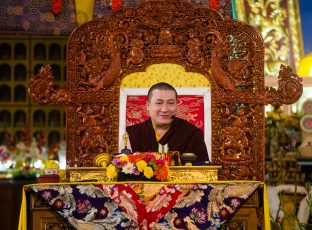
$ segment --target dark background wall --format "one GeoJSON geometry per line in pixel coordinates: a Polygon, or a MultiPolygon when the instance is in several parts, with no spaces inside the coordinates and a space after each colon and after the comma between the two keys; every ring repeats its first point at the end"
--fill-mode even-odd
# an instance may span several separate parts
{"type": "Polygon", "coordinates": [[[299,0],[301,17],[302,31],[303,35],[304,49],[304,53],[307,54],[312,52],[312,1],[310,0],[299,0]]]}

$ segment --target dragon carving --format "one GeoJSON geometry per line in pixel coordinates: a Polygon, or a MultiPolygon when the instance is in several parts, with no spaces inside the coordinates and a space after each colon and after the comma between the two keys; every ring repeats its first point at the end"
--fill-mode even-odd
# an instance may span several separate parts
{"type": "Polygon", "coordinates": [[[303,92],[302,79],[292,72],[292,69],[288,66],[281,65],[278,78],[278,89],[276,89],[272,87],[266,87],[266,94],[265,103],[267,104],[271,104],[275,106],[279,106],[283,104],[291,104],[295,102],[299,99],[303,92]]]}
{"type": "Polygon", "coordinates": [[[50,65],[46,65],[41,67],[38,73],[35,77],[31,78],[29,82],[29,87],[28,89],[30,96],[40,104],[66,104],[70,103],[71,99],[70,93],[69,92],[67,88],[58,88],[54,87],[52,83],[53,81],[53,74],[52,69],[50,65]]]}
{"type": "Polygon", "coordinates": [[[226,48],[226,42],[225,45],[220,37],[218,42],[216,42],[215,48],[212,52],[211,67],[211,72],[215,80],[218,85],[226,90],[230,90],[232,91],[237,87],[242,85],[244,81],[248,78],[248,67],[252,61],[251,56],[251,52],[250,50],[246,52],[244,57],[231,57],[232,54],[226,48]]]}
{"type": "MultiPolygon", "coordinates": [[[[121,61],[119,48],[117,46],[114,41],[114,37],[110,34],[107,42],[109,53],[107,54],[100,52],[95,52],[98,54],[91,58],[87,58],[87,51],[81,50],[80,53],[80,57],[78,61],[79,65],[82,66],[82,75],[87,76],[87,80],[79,84],[86,86],[90,86],[92,90],[96,91],[111,86],[118,77],[120,73],[121,67],[121,61]]],[[[102,40],[100,35],[96,40],[96,43],[100,43],[98,47],[101,47],[102,43],[101,45],[102,40]]],[[[92,47],[97,47],[96,45],[92,47]]]]}

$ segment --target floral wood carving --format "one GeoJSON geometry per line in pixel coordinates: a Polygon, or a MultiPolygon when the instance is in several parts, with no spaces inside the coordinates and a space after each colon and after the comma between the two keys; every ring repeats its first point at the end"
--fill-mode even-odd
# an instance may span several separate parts
{"type": "Polygon", "coordinates": [[[223,173],[227,177],[239,179],[249,179],[254,172],[251,165],[252,161],[252,147],[249,142],[253,138],[249,135],[253,132],[250,129],[250,124],[254,122],[253,117],[255,111],[251,106],[245,107],[241,106],[240,108],[236,108],[236,112],[231,113],[228,105],[225,103],[226,115],[226,126],[222,129],[221,134],[222,145],[221,148],[221,163],[224,164],[223,173]],[[239,177],[237,177],[236,173],[230,172],[235,168],[236,171],[240,170],[239,177]]]}
{"type": "Polygon", "coordinates": [[[182,65],[186,71],[199,73],[207,77],[211,85],[212,163],[224,165],[219,179],[249,179],[264,180],[264,105],[269,103],[278,104],[295,102],[302,93],[301,79],[291,73],[290,67],[281,67],[278,89],[264,87],[264,50],[263,39],[253,27],[242,22],[223,18],[218,12],[204,7],[196,7],[185,1],[170,0],[166,1],[144,1],[138,8],[122,8],[111,15],[108,20],[99,20],[86,23],[73,32],[68,41],[67,66],[67,88],[60,90],[52,88],[52,74],[48,68],[42,69],[41,73],[31,81],[29,86],[31,97],[43,104],[62,103],[67,105],[67,166],[92,166],[93,158],[104,151],[111,153],[118,153],[118,134],[120,81],[130,73],[145,71],[149,65],[159,63],[174,63],[182,65]]]}
{"type": "Polygon", "coordinates": [[[291,68],[287,66],[281,65],[278,78],[278,89],[276,89],[272,87],[266,87],[266,102],[267,104],[271,104],[275,106],[279,106],[283,104],[291,104],[297,101],[301,96],[303,91],[302,80],[303,79],[299,78],[296,74],[294,74],[291,68]]]}
{"type": "Polygon", "coordinates": [[[53,76],[52,69],[50,65],[46,65],[46,66],[41,67],[38,74],[34,77],[30,79],[29,83],[29,87],[28,89],[30,96],[40,104],[66,104],[70,103],[71,99],[69,91],[65,88],[58,88],[54,87],[52,83],[53,81],[53,76]]]}

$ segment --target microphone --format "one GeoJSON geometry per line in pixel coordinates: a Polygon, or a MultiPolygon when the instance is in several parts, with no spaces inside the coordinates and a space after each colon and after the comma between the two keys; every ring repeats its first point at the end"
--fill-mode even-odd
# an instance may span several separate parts
{"type": "Polygon", "coordinates": [[[176,116],[177,115],[172,115],[171,117],[172,121],[176,116]]]}

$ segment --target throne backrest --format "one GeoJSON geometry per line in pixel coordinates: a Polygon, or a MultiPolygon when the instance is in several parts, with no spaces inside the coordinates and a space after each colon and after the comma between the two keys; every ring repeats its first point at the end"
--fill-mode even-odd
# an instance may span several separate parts
{"type": "Polygon", "coordinates": [[[94,157],[102,152],[118,153],[119,140],[119,122],[120,88],[122,80],[130,74],[137,72],[145,72],[150,65],[161,63],[173,63],[181,65],[186,72],[198,73],[206,77],[210,83],[211,103],[211,161],[215,164],[223,164],[220,179],[249,179],[264,180],[264,104],[269,103],[279,104],[294,102],[301,96],[302,87],[296,77],[292,76],[288,67],[282,67],[279,79],[279,89],[265,89],[263,72],[264,64],[264,51],[262,38],[252,26],[230,19],[225,20],[218,12],[204,7],[195,7],[185,1],[146,1],[137,8],[122,8],[114,13],[105,21],[92,21],[81,26],[70,35],[67,47],[67,87],[59,89],[52,86],[53,75],[50,67],[44,67],[37,76],[29,82],[30,95],[41,104],[62,104],[67,106],[66,118],[67,126],[67,166],[92,166],[94,157]]]}

